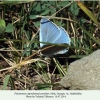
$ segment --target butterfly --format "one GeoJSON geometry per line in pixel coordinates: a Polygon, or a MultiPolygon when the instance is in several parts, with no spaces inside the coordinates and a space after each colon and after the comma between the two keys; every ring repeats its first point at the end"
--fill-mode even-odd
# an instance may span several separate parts
{"type": "Polygon", "coordinates": [[[46,18],[42,18],[40,22],[40,31],[39,35],[40,47],[43,49],[45,49],[41,51],[42,54],[46,56],[50,56],[59,54],[63,54],[67,52],[68,50],[65,45],[70,45],[71,40],[67,32],[64,28],[58,26],[51,21],[46,18]],[[51,45],[54,44],[56,45],[51,45]]]}

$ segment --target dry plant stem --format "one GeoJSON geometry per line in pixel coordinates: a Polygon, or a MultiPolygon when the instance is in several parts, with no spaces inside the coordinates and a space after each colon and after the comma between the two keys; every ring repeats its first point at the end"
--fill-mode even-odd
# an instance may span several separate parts
{"type": "Polygon", "coordinates": [[[40,17],[45,17],[52,19],[56,19],[65,20],[77,23],[78,22],[76,22],[73,20],[66,18],[61,17],[57,17],[45,16],[36,16],[38,17],[42,18],[40,17]],[[50,18],[50,17],[51,17],[52,18],[50,18]]]}
{"type": "Polygon", "coordinates": [[[31,60],[23,61],[11,67],[5,68],[0,70],[1,71],[7,70],[11,71],[15,68],[17,68],[25,65],[30,63],[35,62],[38,60],[36,59],[37,60],[33,59],[29,59],[31,60]]]}
{"type": "Polygon", "coordinates": [[[50,17],[53,17],[54,16],[62,10],[68,6],[70,6],[73,2],[73,1],[67,5],[59,10],[50,17]]]}

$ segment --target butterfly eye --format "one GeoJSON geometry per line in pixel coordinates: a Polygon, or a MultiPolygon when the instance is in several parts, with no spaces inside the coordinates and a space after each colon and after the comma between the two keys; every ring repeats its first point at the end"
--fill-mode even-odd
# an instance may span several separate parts
{"type": "Polygon", "coordinates": [[[64,46],[55,45],[51,45],[45,44],[45,43],[58,44],[65,44],[70,45],[70,38],[68,34],[64,28],[60,27],[59,27],[49,20],[45,18],[42,18],[40,24],[40,33],[39,34],[40,38],[40,42],[45,42],[43,43],[40,43],[40,47],[45,50],[41,51],[42,54],[48,56],[59,54],[63,54],[67,52],[68,50],[69,49],[64,46]],[[45,48],[47,49],[44,49],[45,48]]]}

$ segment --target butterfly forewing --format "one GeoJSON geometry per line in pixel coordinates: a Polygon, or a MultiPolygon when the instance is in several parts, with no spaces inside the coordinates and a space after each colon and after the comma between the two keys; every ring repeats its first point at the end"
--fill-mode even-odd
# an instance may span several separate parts
{"type": "MultiPolygon", "coordinates": [[[[40,42],[47,42],[54,43],[53,40],[54,42],[56,38],[60,35],[60,31],[58,27],[49,20],[45,19],[47,18],[43,18],[41,19],[40,30],[40,42]]],[[[40,43],[41,48],[44,44],[45,45],[46,44],[40,43]]]]}

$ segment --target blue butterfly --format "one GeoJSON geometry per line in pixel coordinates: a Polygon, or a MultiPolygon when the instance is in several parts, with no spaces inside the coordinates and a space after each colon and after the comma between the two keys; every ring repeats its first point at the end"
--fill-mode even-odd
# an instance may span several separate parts
{"type": "Polygon", "coordinates": [[[67,52],[68,50],[69,49],[64,46],[53,45],[47,44],[46,43],[58,44],[65,44],[70,45],[70,43],[71,41],[69,36],[65,29],[61,27],[59,27],[49,20],[45,18],[42,18],[40,24],[40,29],[39,38],[41,43],[40,44],[41,49],[42,48],[50,47],[40,52],[42,53],[42,54],[46,56],[50,56],[59,54],[63,54],[67,52]],[[45,42],[44,44],[43,42],[45,42]]]}

